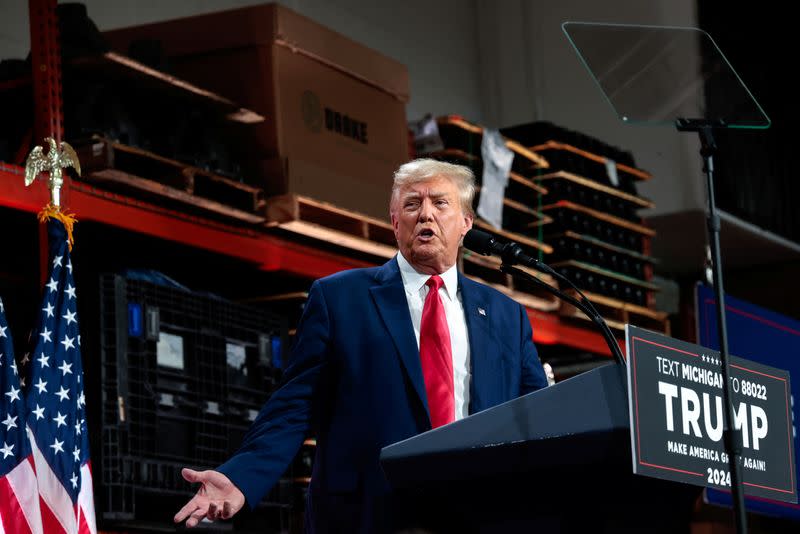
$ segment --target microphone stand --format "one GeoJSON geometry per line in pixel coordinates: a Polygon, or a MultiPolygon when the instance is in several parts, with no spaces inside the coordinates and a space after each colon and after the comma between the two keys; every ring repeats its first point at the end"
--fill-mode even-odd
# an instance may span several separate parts
{"type": "Polygon", "coordinates": [[[713,134],[714,127],[726,127],[725,121],[677,119],[676,126],[679,131],[699,133],[701,145],[700,153],[703,159],[707,193],[707,225],[716,303],[716,310],[721,364],[723,402],[727,408],[723,411],[724,430],[723,438],[731,477],[731,485],[733,508],[737,534],[747,534],[747,521],[741,468],[739,462],[742,452],[741,441],[730,426],[734,418],[733,394],[730,378],[729,349],[728,344],[722,269],[721,260],[720,234],[721,226],[715,200],[713,155],[717,148],[713,134]]]}
{"type": "Polygon", "coordinates": [[[538,278],[515,267],[504,259],[500,267],[501,272],[521,277],[534,283],[541,288],[579,309],[599,327],[612,355],[618,364],[624,367],[626,362],[616,339],[604,319],[585,296],[570,280],[544,264],[536,261],[527,262],[520,258],[520,263],[527,264],[527,266],[553,276],[571,286],[580,296],[581,301],[551,286],[538,278]]]}

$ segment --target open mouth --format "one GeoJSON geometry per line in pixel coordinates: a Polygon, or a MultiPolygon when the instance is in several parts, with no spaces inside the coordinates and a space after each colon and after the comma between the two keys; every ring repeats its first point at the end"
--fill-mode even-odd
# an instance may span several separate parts
{"type": "Polygon", "coordinates": [[[428,241],[432,239],[435,235],[434,231],[430,229],[422,229],[417,235],[418,239],[422,240],[423,241],[428,241]]]}

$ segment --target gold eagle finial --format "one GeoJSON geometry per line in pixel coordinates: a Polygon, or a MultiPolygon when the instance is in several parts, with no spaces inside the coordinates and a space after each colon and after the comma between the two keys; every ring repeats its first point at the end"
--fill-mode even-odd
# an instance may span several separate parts
{"type": "Polygon", "coordinates": [[[48,171],[50,175],[48,185],[51,191],[51,204],[58,209],[60,205],[60,190],[63,184],[62,168],[73,167],[80,177],[81,173],[79,161],[75,150],[66,142],[60,142],[60,150],[52,136],[44,139],[49,145],[48,153],[44,154],[42,146],[34,147],[27,159],[25,167],[25,185],[29,186],[42,172],[48,171]]]}

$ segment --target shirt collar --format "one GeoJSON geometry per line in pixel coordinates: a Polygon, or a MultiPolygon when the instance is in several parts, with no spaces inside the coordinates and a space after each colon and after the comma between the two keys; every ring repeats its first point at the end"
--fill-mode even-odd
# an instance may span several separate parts
{"type": "MultiPolygon", "coordinates": [[[[414,268],[405,258],[402,253],[398,252],[397,259],[404,287],[407,292],[418,293],[432,275],[417,272],[414,268]]],[[[458,285],[458,272],[455,264],[443,273],[439,274],[443,281],[447,296],[452,301],[456,296],[458,285]]]]}

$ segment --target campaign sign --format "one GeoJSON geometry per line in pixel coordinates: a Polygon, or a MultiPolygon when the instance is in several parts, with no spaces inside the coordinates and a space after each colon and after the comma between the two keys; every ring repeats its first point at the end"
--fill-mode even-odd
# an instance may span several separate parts
{"type": "MultiPolygon", "coordinates": [[[[731,480],[723,438],[723,382],[719,352],[657,334],[632,326],[626,326],[626,343],[628,355],[628,378],[633,466],[634,473],[691,484],[730,490],[731,480]]],[[[739,461],[745,494],[788,502],[797,502],[792,434],[789,374],[785,371],[730,356],[730,381],[732,388],[735,438],[740,440],[742,451],[739,461]]]]}

